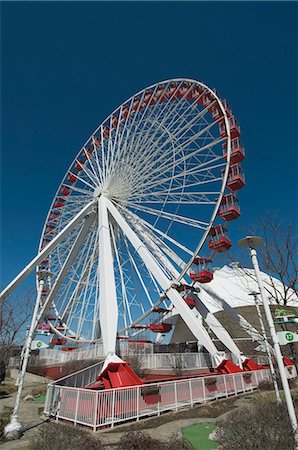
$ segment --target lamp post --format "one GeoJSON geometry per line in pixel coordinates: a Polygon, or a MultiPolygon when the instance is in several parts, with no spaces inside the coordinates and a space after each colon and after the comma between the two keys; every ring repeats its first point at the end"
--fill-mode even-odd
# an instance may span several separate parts
{"type": "Polygon", "coordinates": [[[36,273],[38,280],[37,296],[32,317],[31,323],[24,347],[22,363],[21,370],[18,379],[18,389],[14,409],[12,413],[11,420],[9,424],[4,428],[4,435],[7,440],[13,440],[19,438],[23,431],[23,427],[19,421],[19,410],[21,398],[23,387],[26,371],[31,349],[32,342],[36,327],[36,321],[41,299],[43,288],[46,280],[51,274],[47,271],[41,271],[36,273]]]}
{"type": "Polygon", "coordinates": [[[284,393],[290,421],[293,431],[296,444],[296,449],[298,449],[298,435],[297,420],[294,407],[284,366],[281,352],[276,331],[270,309],[267,299],[263,283],[257,258],[257,254],[255,247],[263,244],[262,238],[255,236],[247,236],[238,242],[238,245],[242,247],[248,247],[256,277],[262,300],[265,313],[274,347],[277,362],[284,393]]]}
{"type": "Polygon", "coordinates": [[[277,382],[276,373],[273,366],[272,357],[270,346],[267,337],[264,324],[263,319],[258,301],[258,297],[256,297],[260,294],[257,292],[253,292],[248,295],[250,295],[254,296],[255,303],[258,317],[259,319],[261,331],[263,338],[263,342],[264,342],[269,361],[269,365],[275,390],[277,402],[281,403],[281,400],[277,382]]]}

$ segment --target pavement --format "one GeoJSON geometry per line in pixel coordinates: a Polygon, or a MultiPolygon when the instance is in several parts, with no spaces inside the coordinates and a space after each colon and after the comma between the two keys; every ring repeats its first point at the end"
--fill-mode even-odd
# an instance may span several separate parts
{"type": "MultiPolygon", "coordinates": [[[[7,450],[16,449],[27,446],[37,427],[48,420],[45,416],[40,416],[39,412],[42,407],[43,410],[43,403],[39,403],[34,401],[24,401],[23,399],[27,394],[31,394],[33,388],[42,385],[41,380],[33,381],[30,377],[26,377],[23,390],[22,397],[20,404],[19,415],[19,421],[23,426],[25,431],[23,436],[19,440],[0,443],[0,449],[7,450]]],[[[13,408],[15,403],[16,395],[16,391],[7,397],[0,399],[0,414],[1,414],[5,406],[13,408]]],[[[13,383],[15,380],[8,380],[13,383]]]]}

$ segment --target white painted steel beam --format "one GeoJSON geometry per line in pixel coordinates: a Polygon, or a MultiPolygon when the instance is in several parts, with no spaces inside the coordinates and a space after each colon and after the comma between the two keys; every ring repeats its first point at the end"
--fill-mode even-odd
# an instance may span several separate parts
{"type": "MultiPolygon", "coordinates": [[[[251,336],[252,340],[258,341],[263,339],[262,335],[242,316],[235,311],[235,309],[230,306],[229,303],[220,296],[213,290],[211,286],[205,284],[204,287],[198,283],[195,284],[200,287],[201,291],[203,290],[215,300],[229,316],[233,318],[246,333],[251,336]]],[[[273,348],[270,346],[273,352],[274,352],[273,348]]]]}
{"type": "Polygon", "coordinates": [[[116,289],[116,285],[114,275],[113,258],[112,249],[107,206],[108,201],[104,195],[101,195],[98,200],[98,222],[99,244],[99,264],[98,268],[99,290],[100,314],[100,324],[105,354],[115,353],[118,319],[118,309],[116,289]]]}
{"type": "Polygon", "coordinates": [[[215,316],[210,312],[208,308],[199,297],[200,296],[196,295],[196,306],[203,319],[208,325],[217,337],[231,352],[236,358],[241,368],[242,366],[241,353],[238,347],[233,340],[230,335],[215,316]]]}
{"type": "Polygon", "coordinates": [[[88,204],[67,224],[52,240],[45,248],[40,251],[37,255],[9,284],[0,294],[0,299],[3,299],[9,295],[34,269],[37,266],[41,263],[43,259],[49,255],[56,247],[66,235],[72,231],[83,218],[91,212],[93,207],[94,201],[93,201],[88,204]]]}
{"type": "Polygon", "coordinates": [[[95,212],[89,214],[85,219],[85,221],[81,229],[78,234],[76,239],[69,253],[57,278],[52,286],[50,291],[43,305],[40,310],[37,320],[37,322],[41,320],[43,314],[46,310],[48,305],[55,297],[62,283],[65,276],[72,265],[79,251],[84,240],[87,235],[91,225],[94,219],[95,212]]]}
{"type": "Polygon", "coordinates": [[[205,329],[197,318],[192,310],[186,304],[176,289],[172,288],[172,280],[168,279],[153,256],[148,250],[144,244],[128,224],[110,200],[106,199],[107,208],[114,218],[143,261],[147,268],[152,274],[162,289],[166,292],[167,296],[171,301],[193,334],[208,351],[212,356],[217,357],[217,349],[205,329]]]}

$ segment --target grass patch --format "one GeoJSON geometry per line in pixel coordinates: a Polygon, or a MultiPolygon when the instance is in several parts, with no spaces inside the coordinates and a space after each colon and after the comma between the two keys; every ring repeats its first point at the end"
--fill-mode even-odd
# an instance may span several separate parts
{"type": "Polygon", "coordinates": [[[42,394],[44,395],[40,395],[34,398],[34,402],[40,403],[44,403],[45,401],[45,399],[46,395],[42,394]]]}
{"type": "Polygon", "coordinates": [[[206,423],[202,423],[200,424],[196,424],[182,429],[183,438],[190,443],[194,449],[199,450],[212,450],[218,448],[219,444],[218,442],[212,441],[208,439],[209,434],[214,430],[215,426],[214,424],[206,423]]]}

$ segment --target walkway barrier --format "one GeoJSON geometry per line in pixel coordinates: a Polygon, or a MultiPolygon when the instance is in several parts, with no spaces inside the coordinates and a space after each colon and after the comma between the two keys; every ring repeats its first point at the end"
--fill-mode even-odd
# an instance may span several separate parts
{"type": "Polygon", "coordinates": [[[49,385],[45,405],[45,414],[60,419],[92,427],[94,431],[98,428],[104,426],[113,426],[118,423],[151,415],[159,415],[162,411],[177,410],[181,407],[191,406],[197,403],[204,403],[211,400],[252,391],[257,388],[261,381],[271,379],[270,373],[268,369],[224,375],[219,375],[151,384],[115,389],[109,389],[101,391],[97,391],[55,384],[49,385]]]}

